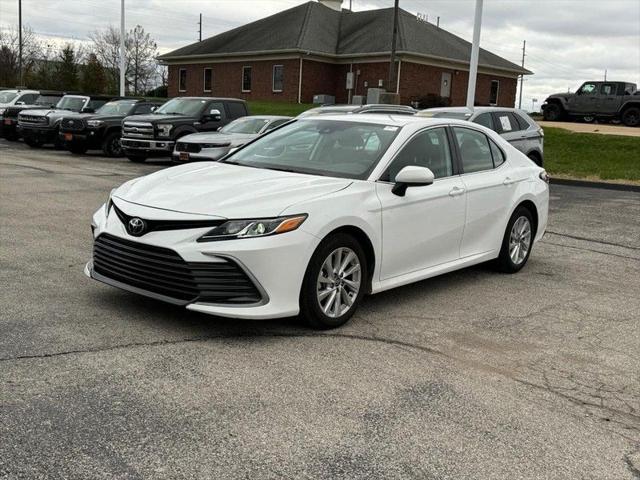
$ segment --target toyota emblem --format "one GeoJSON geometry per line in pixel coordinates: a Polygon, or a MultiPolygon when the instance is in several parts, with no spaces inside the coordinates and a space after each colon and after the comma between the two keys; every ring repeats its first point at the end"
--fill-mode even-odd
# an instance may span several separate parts
{"type": "Polygon", "coordinates": [[[129,220],[128,225],[128,230],[131,235],[136,236],[140,236],[144,234],[146,229],[146,222],[140,218],[134,217],[129,220]]]}
{"type": "Polygon", "coordinates": [[[74,125],[74,121],[72,120],[70,120],[69,123],[69,125],[74,125]]]}

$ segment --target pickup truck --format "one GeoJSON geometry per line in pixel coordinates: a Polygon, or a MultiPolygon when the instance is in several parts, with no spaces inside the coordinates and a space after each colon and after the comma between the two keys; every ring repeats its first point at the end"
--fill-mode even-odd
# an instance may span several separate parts
{"type": "Polygon", "coordinates": [[[229,98],[195,97],[176,97],[164,104],[151,115],[143,115],[132,117],[126,117],[123,121],[123,130],[121,144],[126,156],[133,162],[144,162],[151,154],[159,154],[171,157],[176,140],[188,134],[200,132],[215,131],[235,119],[249,114],[249,110],[244,100],[229,98]]]}
{"type": "Polygon", "coordinates": [[[17,131],[18,116],[21,111],[32,110],[47,108],[53,108],[60,100],[64,95],[64,93],[55,91],[41,91],[35,101],[27,104],[17,104],[0,108],[0,136],[10,141],[17,141],[20,136],[17,131]]]}
{"type": "Polygon", "coordinates": [[[17,128],[18,132],[23,138],[25,143],[31,147],[39,147],[45,144],[53,144],[57,148],[64,148],[58,137],[59,126],[63,117],[68,116],[71,112],[80,113],[92,113],[114,97],[80,95],[65,95],[56,105],[56,107],[52,109],[29,110],[21,112],[18,116],[18,124],[17,128]]]}
{"type": "Polygon", "coordinates": [[[581,119],[587,123],[598,119],[617,120],[628,126],[640,126],[640,94],[635,83],[625,82],[597,81],[584,82],[575,93],[560,93],[549,96],[542,105],[544,120],[555,121],[574,119],[581,119]]]}
{"type": "Polygon", "coordinates": [[[106,103],[93,114],[76,114],[63,118],[60,124],[59,133],[60,140],[68,150],[75,154],[82,154],[91,149],[101,149],[106,156],[118,157],[123,154],[121,146],[122,120],[128,116],[150,114],[162,104],[158,102],[154,102],[136,98],[123,98],[106,103]]]}

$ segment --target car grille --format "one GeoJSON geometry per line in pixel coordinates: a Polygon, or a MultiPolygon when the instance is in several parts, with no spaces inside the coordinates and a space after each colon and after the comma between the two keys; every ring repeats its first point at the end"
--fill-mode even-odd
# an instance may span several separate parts
{"type": "Polygon", "coordinates": [[[124,122],[123,127],[123,137],[135,138],[139,138],[154,139],[154,129],[152,123],[140,122],[124,122]]]}
{"type": "Polygon", "coordinates": [[[93,257],[94,271],[108,278],[139,289],[173,299],[178,303],[203,302],[221,304],[249,304],[258,303],[262,297],[256,286],[239,265],[228,258],[218,262],[186,262],[173,250],[130,241],[107,234],[101,234],[94,242],[93,257]]]}
{"type": "Polygon", "coordinates": [[[198,143],[177,142],[176,147],[176,151],[183,152],[195,153],[199,153],[201,151],[201,147],[198,143]]]}
{"type": "Polygon", "coordinates": [[[48,125],[47,117],[41,116],[37,116],[25,114],[20,114],[18,118],[19,120],[19,124],[24,125],[48,125]]]}
{"type": "Polygon", "coordinates": [[[85,129],[85,123],[83,119],[71,118],[64,118],[61,122],[61,129],[65,131],[81,131],[85,129]]]}

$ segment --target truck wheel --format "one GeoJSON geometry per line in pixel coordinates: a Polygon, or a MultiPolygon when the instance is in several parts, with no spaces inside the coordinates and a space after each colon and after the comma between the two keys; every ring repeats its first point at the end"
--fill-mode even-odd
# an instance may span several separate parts
{"type": "Polygon", "coordinates": [[[42,142],[40,139],[36,138],[29,137],[25,137],[24,139],[24,143],[33,148],[39,148],[42,146],[42,142]]]}
{"type": "Polygon", "coordinates": [[[582,118],[583,122],[588,123],[592,123],[597,119],[593,116],[585,116],[583,117],[582,118]]]}
{"type": "Polygon", "coordinates": [[[549,103],[544,110],[543,115],[544,120],[549,121],[558,121],[562,119],[563,111],[559,104],[554,103],[549,103]]]}
{"type": "Polygon", "coordinates": [[[112,132],[107,135],[102,144],[102,149],[105,155],[111,157],[121,157],[123,154],[123,150],[121,146],[120,140],[121,136],[119,132],[112,132]]]}
{"type": "Polygon", "coordinates": [[[143,163],[146,161],[147,157],[146,155],[134,154],[127,153],[126,155],[128,159],[132,162],[137,163],[143,163]]]}
{"type": "Polygon", "coordinates": [[[621,119],[624,125],[631,127],[639,126],[640,122],[640,108],[636,107],[628,107],[622,114],[621,119]]]}

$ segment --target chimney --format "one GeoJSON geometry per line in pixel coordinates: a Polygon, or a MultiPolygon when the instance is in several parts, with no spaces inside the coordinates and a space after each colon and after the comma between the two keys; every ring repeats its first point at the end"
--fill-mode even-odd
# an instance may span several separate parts
{"type": "Polygon", "coordinates": [[[337,11],[341,11],[342,1],[343,0],[317,0],[322,4],[330,8],[337,11]]]}

